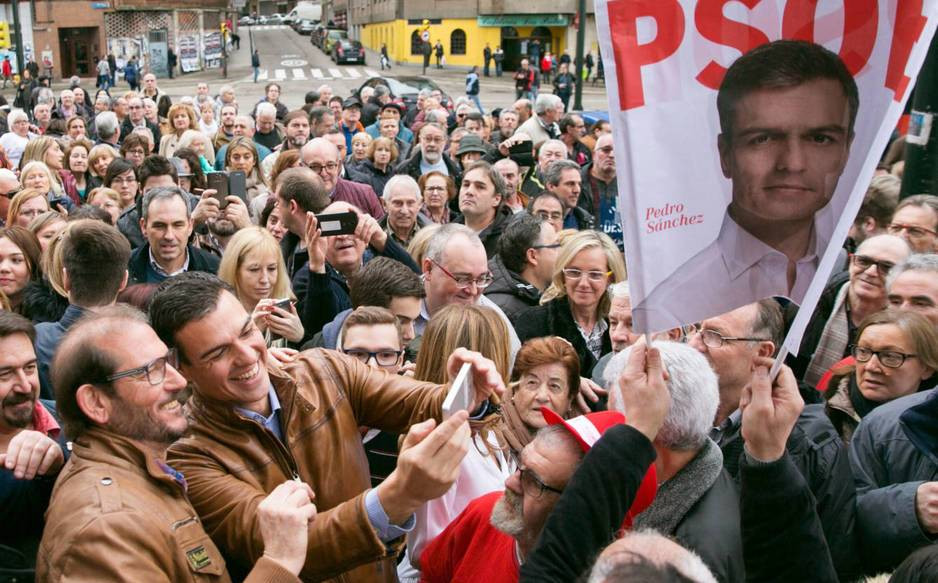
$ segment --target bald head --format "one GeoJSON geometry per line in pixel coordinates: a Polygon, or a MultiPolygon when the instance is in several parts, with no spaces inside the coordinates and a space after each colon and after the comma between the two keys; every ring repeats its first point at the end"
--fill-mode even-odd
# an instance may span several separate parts
{"type": "Polygon", "coordinates": [[[713,583],[717,581],[699,556],[668,538],[652,530],[630,531],[622,538],[612,543],[601,553],[590,575],[589,583],[609,583],[627,581],[672,580],[664,578],[675,571],[685,578],[698,583],[713,583]]]}
{"type": "Polygon", "coordinates": [[[300,155],[304,164],[315,171],[323,181],[327,192],[331,192],[335,187],[341,168],[341,159],[339,151],[335,144],[325,138],[313,138],[301,148],[300,155]]]}

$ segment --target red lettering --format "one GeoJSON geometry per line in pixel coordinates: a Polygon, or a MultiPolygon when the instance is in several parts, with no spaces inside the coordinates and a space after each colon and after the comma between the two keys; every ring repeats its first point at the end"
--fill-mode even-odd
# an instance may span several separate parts
{"type": "Polygon", "coordinates": [[[679,47],[684,34],[685,24],[682,10],[678,0],[613,0],[608,3],[608,18],[617,73],[620,108],[625,111],[645,104],[641,73],[642,66],[662,61],[674,53],[679,47]],[[655,20],[657,32],[654,41],[644,44],[638,44],[637,20],[642,17],[649,17],[655,20]]]}
{"type": "MultiPolygon", "coordinates": [[[[769,42],[767,36],[761,31],[746,24],[730,20],[724,17],[723,12],[724,5],[736,0],[700,0],[695,9],[695,23],[698,30],[703,37],[717,44],[734,48],[744,53],[755,47],[769,42]]],[[[727,69],[721,65],[711,60],[701,71],[695,79],[703,85],[716,91],[719,87],[727,69]]],[[[752,10],[762,0],[737,0],[752,10]]]]}
{"type": "Polygon", "coordinates": [[[894,91],[894,101],[901,102],[911,80],[904,73],[911,52],[914,45],[918,40],[926,23],[926,19],[922,14],[922,0],[898,0],[892,41],[884,86],[894,91]]]}
{"type": "MultiPolygon", "coordinates": [[[[878,22],[878,10],[876,0],[844,0],[842,9],[844,28],[839,55],[852,75],[856,75],[867,63],[875,45],[878,22]]],[[[785,6],[782,24],[782,38],[816,42],[814,33],[816,12],[818,0],[790,0],[785,6]]]]}

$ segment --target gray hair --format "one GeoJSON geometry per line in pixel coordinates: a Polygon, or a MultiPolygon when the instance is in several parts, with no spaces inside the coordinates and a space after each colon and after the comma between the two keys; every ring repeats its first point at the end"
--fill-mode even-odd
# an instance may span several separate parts
{"type": "Polygon", "coordinates": [[[562,175],[565,170],[575,170],[579,173],[581,169],[580,165],[570,160],[564,159],[556,160],[549,164],[543,174],[544,182],[545,186],[550,185],[555,186],[560,183],[562,175]]]}
{"type": "Polygon", "coordinates": [[[255,114],[257,118],[268,115],[276,118],[277,111],[275,106],[271,103],[265,101],[257,105],[255,114]]]}
{"type": "Polygon", "coordinates": [[[537,115],[541,115],[550,109],[555,109],[563,104],[563,103],[560,97],[554,94],[542,93],[537,96],[534,106],[534,110],[537,115]]]}
{"type": "Polygon", "coordinates": [[[373,97],[381,97],[390,95],[390,91],[388,87],[384,85],[380,85],[375,86],[374,90],[373,97]]]}
{"type": "Polygon", "coordinates": [[[36,105],[44,104],[54,106],[55,102],[55,94],[52,89],[47,87],[43,87],[38,91],[36,105]]]}
{"type": "Polygon", "coordinates": [[[463,224],[455,223],[448,223],[441,226],[431,238],[428,244],[424,257],[438,263],[442,263],[444,251],[452,238],[456,236],[462,236],[484,249],[484,247],[476,232],[463,224]]]}
{"type": "Polygon", "coordinates": [[[898,213],[902,209],[909,206],[922,207],[930,208],[937,218],[938,216],[938,196],[927,194],[916,194],[902,199],[896,207],[894,213],[898,213]]]}
{"type": "Polygon", "coordinates": [[[185,192],[177,186],[163,186],[149,189],[143,195],[141,207],[141,217],[145,224],[148,217],[149,206],[156,200],[167,200],[178,197],[183,201],[185,206],[187,219],[191,218],[191,211],[188,198],[185,192]]]}
{"type": "Polygon", "coordinates": [[[99,137],[103,140],[110,140],[116,135],[119,130],[119,124],[117,116],[113,111],[105,111],[98,114],[95,118],[95,127],[99,137]]]}
{"type": "Polygon", "coordinates": [[[433,92],[429,89],[425,88],[418,91],[418,97],[422,97],[425,98],[429,97],[432,93],[433,92]]]}
{"type": "MultiPolygon", "coordinates": [[[[718,379],[705,358],[700,352],[685,344],[667,341],[655,341],[654,346],[660,350],[663,365],[669,374],[667,385],[671,398],[671,405],[667,416],[654,442],[665,448],[677,451],[694,451],[702,447],[708,438],[719,403],[718,379]]],[[[628,416],[620,399],[615,398],[618,389],[615,385],[627,363],[633,345],[612,357],[604,372],[604,380],[614,398],[610,400],[610,408],[617,410],[628,416]]]]}
{"type": "Polygon", "coordinates": [[[507,108],[502,110],[499,114],[499,120],[504,119],[502,118],[506,115],[514,115],[515,117],[519,117],[519,113],[514,109],[512,108],[507,108]]]}
{"type": "Polygon", "coordinates": [[[638,566],[644,563],[646,567],[671,567],[687,579],[699,583],[716,583],[716,579],[708,567],[696,553],[673,540],[652,529],[638,529],[626,533],[623,537],[610,545],[615,552],[605,552],[600,555],[590,573],[588,583],[610,583],[622,580],[639,580],[634,577],[640,573],[646,577],[651,576],[648,570],[636,569],[635,573],[629,573],[633,578],[622,579],[623,571],[629,572],[629,567],[638,566]]]}
{"type": "Polygon", "coordinates": [[[421,193],[420,188],[416,180],[409,175],[405,174],[398,174],[391,177],[386,184],[382,192],[382,199],[388,203],[395,189],[400,188],[404,188],[409,189],[410,193],[414,194],[419,202],[421,201],[421,193]]]}
{"type": "Polygon", "coordinates": [[[627,279],[607,286],[607,292],[612,300],[618,299],[631,298],[627,279]]]}
{"type": "Polygon", "coordinates": [[[19,121],[29,121],[28,114],[24,110],[20,109],[15,109],[9,113],[7,117],[8,125],[12,127],[13,124],[19,121]]]}
{"type": "Polygon", "coordinates": [[[886,281],[886,289],[889,293],[896,279],[903,273],[907,271],[930,272],[938,276],[938,254],[932,253],[919,253],[910,255],[907,260],[891,269],[886,281]]]}

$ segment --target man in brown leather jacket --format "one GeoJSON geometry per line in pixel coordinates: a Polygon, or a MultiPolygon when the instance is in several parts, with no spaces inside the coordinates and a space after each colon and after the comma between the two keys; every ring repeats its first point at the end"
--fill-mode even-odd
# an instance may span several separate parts
{"type": "MultiPolygon", "coordinates": [[[[165,447],[186,432],[188,424],[180,400],[187,383],[172,365],[173,359],[140,312],[127,307],[109,307],[79,321],[68,331],[54,359],[53,380],[66,433],[74,439],[74,450],[53,491],[37,562],[37,581],[170,581],[175,582],[231,581],[224,561],[186,497],[186,478],[164,461],[165,447]]],[[[258,503],[257,521],[265,556],[259,557],[246,581],[258,582],[295,582],[305,560],[307,527],[317,514],[308,485],[288,480],[258,503]]]]}
{"type": "MultiPolygon", "coordinates": [[[[228,285],[207,274],[187,273],[162,283],[151,303],[150,313],[156,332],[178,348],[182,372],[192,384],[190,435],[173,445],[168,458],[188,477],[189,495],[208,532],[232,565],[239,561],[249,566],[263,552],[256,513],[256,502],[283,480],[298,476],[314,488],[321,513],[310,527],[307,560],[300,578],[311,581],[330,579],[360,583],[395,580],[396,540],[413,527],[416,508],[446,492],[457,476],[459,464],[468,447],[468,414],[461,410],[436,427],[447,388],[372,369],[351,356],[320,349],[303,352],[281,368],[270,359],[263,337],[228,285]],[[359,430],[360,425],[406,435],[396,469],[376,489],[371,489],[367,462],[359,430]]],[[[464,363],[472,363],[475,400],[469,410],[485,409],[489,395],[504,388],[493,362],[461,348],[449,358],[448,369],[452,378],[464,363]]]]}

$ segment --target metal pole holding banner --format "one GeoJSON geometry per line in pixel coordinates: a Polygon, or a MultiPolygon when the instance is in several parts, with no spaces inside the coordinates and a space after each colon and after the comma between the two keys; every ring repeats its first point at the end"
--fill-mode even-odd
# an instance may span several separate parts
{"type": "Polygon", "coordinates": [[[583,73],[585,54],[584,56],[585,36],[586,0],[578,0],[578,20],[576,46],[576,64],[575,68],[576,72],[576,79],[573,110],[583,111],[582,100],[583,73]]]}
{"type": "Polygon", "coordinates": [[[921,194],[938,194],[938,130],[935,119],[938,115],[938,35],[933,39],[917,80],[912,101],[910,125],[906,140],[903,175],[900,198],[921,194]]]}
{"type": "Polygon", "coordinates": [[[21,78],[26,65],[24,57],[22,37],[20,17],[18,0],[12,0],[11,5],[13,13],[13,40],[15,47],[17,63],[17,71],[21,78]]]}

